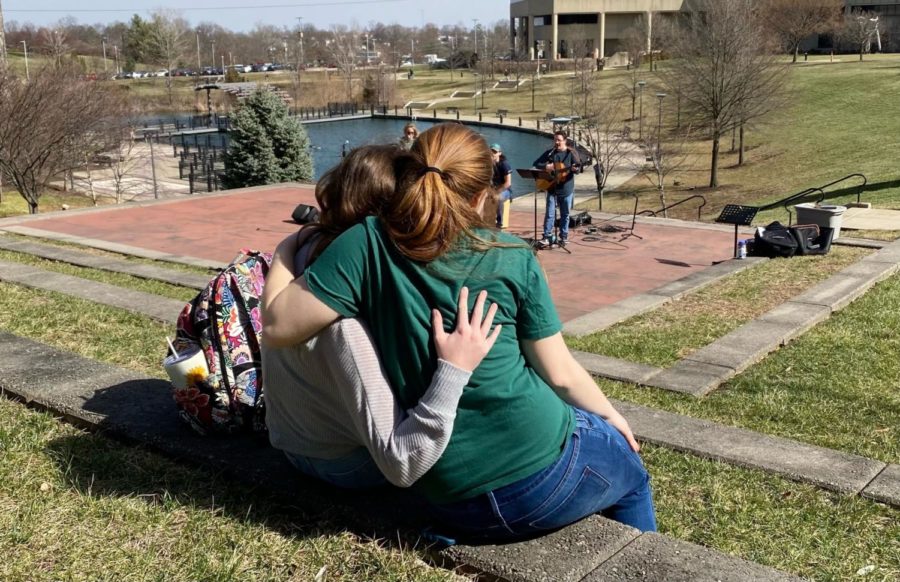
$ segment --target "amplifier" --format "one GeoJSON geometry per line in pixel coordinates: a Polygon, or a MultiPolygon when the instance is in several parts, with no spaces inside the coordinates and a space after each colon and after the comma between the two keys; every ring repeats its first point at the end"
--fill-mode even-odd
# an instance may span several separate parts
{"type": "MultiPolygon", "coordinates": [[[[592,220],[591,216],[588,212],[584,211],[576,214],[571,214],[569,217],[569,228],[575,228],[591,224],[592,220]]],[[[555,223],[557,227],[560,225],[560,219],[556,219],[555,223]]]]}

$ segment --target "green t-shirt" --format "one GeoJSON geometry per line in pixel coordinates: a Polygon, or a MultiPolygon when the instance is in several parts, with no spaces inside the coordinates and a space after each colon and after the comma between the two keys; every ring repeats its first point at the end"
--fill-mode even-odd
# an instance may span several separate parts
{"type": "MultiPolygon", "coordinates": [[[[465,499],[514,482],[544,468],[557,459],[575,423],[572,411],[526,362],[518,341],[549,337],[562,329],[544,275],[531,250],[522,244],[509,248],[496,246],[486,251],[453,251],[428,264],[413,262],[398,252],[377,219],[370,218],[339,236],[304,274],[313,294],[344,317],[360,317],[369,324],[391,385],[404,409],[414,406],[425,391],[436,368],[437,359],[431,332],[431,308],[439,308],[448,331],[454,328],[457,298],[462,286],[470,288],[470,310],[480,289],[488,290],[488,301],[499,304],[494,323],[504,325],[492,350],[473,373],[459,403],[454,429],[448,447],[436,465],[413,486],[430,500],[441,503],[465,499]]],[[[503,243],[522,243],[512,236],[482,231],[483,237],[497,236],[503,243]]]]}

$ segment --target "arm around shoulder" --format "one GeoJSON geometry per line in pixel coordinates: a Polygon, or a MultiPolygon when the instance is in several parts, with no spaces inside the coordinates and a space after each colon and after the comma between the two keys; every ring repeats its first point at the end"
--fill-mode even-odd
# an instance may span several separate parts
{"type": "Polygon", "coordinates": [[[339,314],[316,297],[309,289],[303,277],[294,278],[292,264],[297,250],[296,235],[292,234],[279,244],[273,256],[272,265],[267,275],[262,304],[263,310],[263,342],[272,347],[283,347],[296,344],[310,338],[331,323],[338,319],[339,314]]]}

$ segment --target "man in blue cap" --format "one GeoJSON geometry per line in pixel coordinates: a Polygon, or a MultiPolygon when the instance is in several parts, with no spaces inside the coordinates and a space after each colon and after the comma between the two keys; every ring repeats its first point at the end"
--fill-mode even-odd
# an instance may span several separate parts
{"type": "Polygon", "coordinates": [[[493,169],[492,184],[498,195],[498,206],[496,220],[496,227],[501,228],[507,226],[503,224],[503,216],[504,202],[511,198],[511,181],[512,169],[505,156],[499,143],[490,144],[493,162],[493,169]]]}

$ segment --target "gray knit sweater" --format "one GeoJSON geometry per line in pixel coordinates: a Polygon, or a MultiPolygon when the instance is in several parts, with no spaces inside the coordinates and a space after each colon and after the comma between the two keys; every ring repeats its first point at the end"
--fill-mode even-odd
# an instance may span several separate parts
{"type": "Polygon", "coordinates": [[[401,487],[409,487],[430,469],[443,453],[452,432],[458,401],[471,374],[441,359],[429,388],[414,408],[404,412],[397,404],[368,331],[357,319],[341,319],[305,343],[277,350],[263,345],[262,359],[266,396],[266,419],[272,446],[290,453],[316,458],[331,459],[345,455],[361,446],[366,447],[380,470],[391,483],[401,487]]]}

